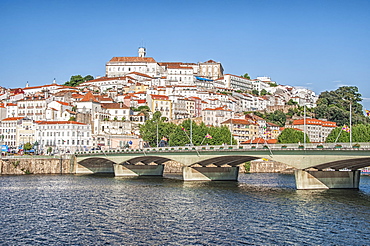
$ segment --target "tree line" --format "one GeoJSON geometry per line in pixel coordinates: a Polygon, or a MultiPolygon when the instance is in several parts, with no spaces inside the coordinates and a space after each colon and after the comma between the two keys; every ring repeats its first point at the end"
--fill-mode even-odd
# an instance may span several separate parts
{"type": "Polygon", "coordinates": [[[193,144],[194,146],[207,145],[237,144],[237,142],[231,135],[230,129],[226,126],[216,127],[209,127],[202,123],[199,125],[189,119],[185,120],[179,125],[172,123],[165,122],[165,118],[161,117],[161,113],[157,111],[153,115],[152,119],[147,120],[143,125],[140,125],[140,133],[143,140],[147,142],[149,146],[155,147],[158,143],[161,146],[165,145],[168,146],[184,146],[193,144]],[[192,143],[189,141],[192,140],[192,143]]]}

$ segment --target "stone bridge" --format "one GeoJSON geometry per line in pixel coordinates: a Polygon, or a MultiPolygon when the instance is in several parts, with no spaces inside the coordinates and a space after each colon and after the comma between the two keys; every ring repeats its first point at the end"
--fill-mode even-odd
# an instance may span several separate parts
{"type": "Polygon", "coordinates": [[[179,147],[140,149],[130,149],[118,152],[79,153],[76,157],[76,173],[113,173],[117,176],[163,175],[163,165],[168,161],[172,160],[183,164],[183,174],[184,180],[237,180],[238,166],[248,161],[259,159],[266,159],[281,162],[297,169],[296,173],[297,189],[326,188],[358,188],[359,176],[359,169],[370,165],[370,152],[368,148],[355,149],[351,148],[308,148],[304,149],[296,148],[283,148],[279,146],[270,147],[262,146],[256,148],[241,146],[209,146],[205,147],[179,147]],[[347,169],[347,172],[338,171],[340,169],[347,169]],[[328,185],[325,179],[330,180],[328,185]],[[340,181],[334,182],[334,178],[340,181]],[[331,172],[323,171],[330,169],[331,172]],[[345,183],[343,179],[348,179],[345,183]],[[350,178],[351,184],[348,184],[350,178]],[[334,177],[329,175],[337,175],[334,177]]]}

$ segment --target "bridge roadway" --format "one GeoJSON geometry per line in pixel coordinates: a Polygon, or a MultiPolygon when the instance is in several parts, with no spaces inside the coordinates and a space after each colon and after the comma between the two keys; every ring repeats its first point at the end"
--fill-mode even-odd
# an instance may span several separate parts
{"type": "MultiPolygon", "coordinates": [[[[171,159],[184,165],[184,179],[194,179],[199,180],[203,177],[196,178],[188,176],[194,173],[213,172],[214,173],[219,172],[215,168],[221,168],[226,166],[235,167],[248,161],[262,158],[279,162],[284,163],[299,170],[296,175],[304,176],[309,181],[301,181],[312,183],[312,174],[308,169],[314,168],[319,172],[325,169],[332,169],[337,171],[340,169],[348,169],[354,172],[358,169],[363,167],[370,166],[370,144],[361,144],[362,147],[357,149],[344,145],[340,149],[333,146],[325,145],[322,148],[308,144],[304,150],[296,146],[284,146],[279,145],[269,146],[264,145],[254,146],[215,146],[177,147],[150,148],[142,149],[127,149],[120,151],[103,152],[101,151],[94,151],[94,153],[78,153],[76,156],[76,173],[103,172],[113,172],[112,166],[114,166],[116,175],[117,176],[117,168],[137,166],[135,167],[141,169],[134,171],[140,175],[145,175],[149,173],[142,170],[148,168],[157,173],[163,172],[163,164],[171,159]],[[159,170],[154,166],[148,164],[155,164],[159,166],[159,170]],[[210,164],[214,169],[210,169],[210,164]]],[[[205,176],[211,180],[219,180],[221,174],[219,173],[214,177],[209,173],[205,176]]],[[[325,172],[323,177],[320,172],[320,183],[329,173],[325,172]]],[[[306,186],[299,186],[297,182],[297,188],[305,189],[306,186]]],[[[225,175],[225,179],[235,179],[230,176],[225,175]]],[[[349,188],[358,188],[355,183],[349,188]]],[[[343,188],[335,185],[328,188],[343,188]]],[[[228,168],[228,172],[236,172],[228,168]]],[[[343,176],[344,172],[337,174],[343,176]]],[[[123,175],[122,170],[118,172],[123,175]]],[[[313,173],[317,176],[318,172],[313,173]]]]}

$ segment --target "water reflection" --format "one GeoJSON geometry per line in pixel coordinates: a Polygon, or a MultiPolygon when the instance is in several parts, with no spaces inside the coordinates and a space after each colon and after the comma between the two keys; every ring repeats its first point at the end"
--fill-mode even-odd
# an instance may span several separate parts
{"type": "Polygon", "coordinates": [[[3,244],[20,245],[24,244],[71,245],[100,245],[104,244],[121,245],[237,245],[241,244],[264,245],[367,245],[369,240],[367,233],[370,228],[370,177],[361,177],[360,190],[323,190],[313,191],[295,190],[294,175],[266,174],[241,174],[238,182],[182,182],[181,176],[174,174],[164,178],[116,178],[104,176],[17,176],[0,176],[0,212],[0,225],[2,229],[0,240],[3,244]]]}

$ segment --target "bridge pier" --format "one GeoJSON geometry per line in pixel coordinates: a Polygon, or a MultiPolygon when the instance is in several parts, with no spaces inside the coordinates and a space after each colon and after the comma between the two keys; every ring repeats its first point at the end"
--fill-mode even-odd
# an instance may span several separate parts
{"type": "Polygon", "coordinates": [[[295,171],[296,188],[299,189],[359,189],[360,174],[360,170],[350,171],[306,171],[301,169],[295,171]]]}
{"type": "Polygon", "coordinates": [[[238,179],[239,167],[237,166],[235,167],[183,167],[183,177],[184,181],[237,181],[238,179]]]}
{"type": "Polygon", "coordinates": [[[126,165],[128,164],[122,165],[118,164],[114,164],[114,172],[116,177],[124,177],[145,176],[163,176],[164,165],[126,165]]]}
{"type": "Polygon", "coordinates": [[[89,174],[87,175],[94,174],[113,174],[114,172],[113,167],[112,165],[108,166],[91,165],[88,167],[82,166],[84,165],[77,164],[75,170],[75,174],[89,174]]]}

